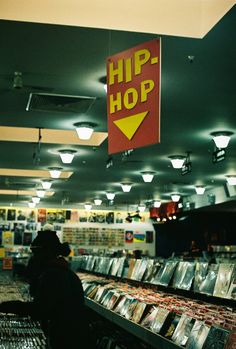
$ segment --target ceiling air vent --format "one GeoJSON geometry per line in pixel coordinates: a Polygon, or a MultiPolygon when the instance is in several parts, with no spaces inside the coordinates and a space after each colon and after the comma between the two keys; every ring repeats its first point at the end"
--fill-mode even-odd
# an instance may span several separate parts
{"type": "Polygon", "coordinates": [[[96,98],[94,97],[81,96],[65,95],[58,94],[38,93],[30,93],[26,109],[28,111],[34,111],[57,112],[66,112],[79,114],[82,113],[86,113],[93,103],[95,102],[96,98]]]}

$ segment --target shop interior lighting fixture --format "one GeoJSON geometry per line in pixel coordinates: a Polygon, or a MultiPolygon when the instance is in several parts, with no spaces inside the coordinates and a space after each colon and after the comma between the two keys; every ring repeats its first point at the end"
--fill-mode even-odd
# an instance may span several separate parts
{"type": "Polygon", "coordinates": [[[100,206],[102,204],[102,200],[100,199],[94,199],[94,203],[96,206],[100,206]]]}
{"type": "Polygon", "coordinates": [[[168,157],[170,160],[173,167],[173,168],[178,169],[182,168],[183,165],[186,159],[186,157],[182,155],[173,155],[168,157]]]}
{"type": "Polygon", "coordinates": [[[32,197],[32,201],[33,203],[38,204],[40,201],[40,197],[32,197]]]}
{"type": "Polygon", "coordinates": [[[123,183],[119,184],[121,185],[123,192],[130,192],[132,185],[131,183],[123,183]]]}
{"type": "Polygon", "coordinates": [[[205,187],[203,186],[198,185],[200,186],[195,186],[195,190],[198,195],[203,195],[205,191],[205,187]]]}
{"type": "Polygon", "coordinates": [[[236,185],[236,175],[230,175],[226,176],[226,178],[228,185],[236,185]]]}
{"type": "Polygon", "coordinates": [[[159,208],[161,205],[161,201],[159,200],[155,200],[153,204],[155,208],[159,208]]]}
{"type": "Polygon", "coordinates": [[[147,207],[143,204],[141,204],[138,206],[138,210],[141,212],[144,212],[146,208],[147,207]]]}
{"type": "Polygon", "coordinates": [[[180,195],[178,194],[173,194],[172,193],[171,198],[173,202],[178,202],[180,199],[180,195]]]}
{"type": "Polygon", "coordinates": [[[155,172],[149,171],[144,171],[142,172],[141,173],[142,177],[144,182],[150,182],[148,183],[152,182],[152,181],[154,177],[155,172]]]}
{"type": "Polygon", "coordinates": [[[233,132],[227,131],[215,131],[217,132],[212,132],[211,135],[215,144],[217,148],[222,149],[227,147],[230,140],[230,138],[233,134],[233,132]]]}
{"type": "Polygon", "coordinates": [[[87,210],[91,210],[92,206],[92,204],[88,203],[87,202],[84,206],[85,209],[87,210]]]}
{"type": "Polygon", "coordinates": [[[58,167],[52,167],[48,169],[50,170],[49,171],[51,178],[55,178],[56,179],[60,177],[62,168],[58,167]]]}
{"type": "Polygon", "coordinates": [[[82,140],[89,140],[91,137],[94,131],[95,124],[91,123],[82,122],[79,122],[74,124],[75,128],[76,126],[76,130],[78,137],[82,140]]]}
{"type": "Polygon", "coordinates": [[[46,191],[44,190],[36,190],[36,193],[39,198],[43,198],[45,195],[46,191]]]}
{"type": "Polygon", "coordinates": [[[52,182],[53,181],[47,180],[42,180],[41,182],[43,189],[45,189],[46,190],[51,188],[52,182]]]}
{"type": "Polygon", "coordinates": [[[61,150],[59,150],[59,154],[61,159],[63,163],[68,164],[70,164],[72,162],[76,152],[75,150],[65,149],[61,150]]]}
{"type": "Polygon", "coordinates": [[[36,204],[37,203],[32,202],[28,202],[29,209],[30,208],[35,208],[36,204]]]}
{"type": "Polygon", "coordinates": [[[111,192],[107,192],[106,195],[108,200],[113,200],[115,197],[115,193],[111,192]]]}

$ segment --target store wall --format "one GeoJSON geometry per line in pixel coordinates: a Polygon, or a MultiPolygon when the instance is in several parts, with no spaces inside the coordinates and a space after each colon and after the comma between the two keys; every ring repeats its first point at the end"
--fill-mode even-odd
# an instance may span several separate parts
{"type": "Polygon", "coordinates": [[[215,245],[236,245],[235,213],[231,212],[203,212],[194,211],[190,212],[183,213],[177,220],[161,224],[153,224],[156,232],[156,254],[165,257],[170,256],[173,252],[176,254],[181,254],[190,250],[190,245],[192,240],[195,240],[202,251],[206,250],[208,244],[215,245]]]}

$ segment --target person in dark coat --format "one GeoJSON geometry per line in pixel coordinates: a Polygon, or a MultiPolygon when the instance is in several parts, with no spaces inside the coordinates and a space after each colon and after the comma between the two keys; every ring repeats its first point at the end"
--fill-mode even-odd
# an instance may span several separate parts
{"type": "Polygon", "coordinates": [[[86,317],[86,312],[84,304],[84,298],[83,289],[79,277],[69,268],[68,263],[64,257],[69,256],[70,250],[68,243],[60,243],[55,231],[49,230],[45,231],[39,231],[37,236],[33,241],[31,247],[33,254],[29,261],[27,268],[27,274],[29,281],[30,289],[30,293],[32,297],[32,302],[13,301],[3,302],[0,305],[0,312],[17,314],[23,316],[29,315],[34,319],[40,320],[43,329],[49,342],[50,349],[86,348],[90,348],[88,319],[86,317]]]}

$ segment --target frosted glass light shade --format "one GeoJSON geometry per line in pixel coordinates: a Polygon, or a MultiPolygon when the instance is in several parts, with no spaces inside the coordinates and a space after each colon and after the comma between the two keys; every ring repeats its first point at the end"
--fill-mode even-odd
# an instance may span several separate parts
{"type": "Polygon", "coordinates": [[[60,177],[61,173],[61,168],[58,168],[54,167],[56,168],[50,168],[49,171],[51,178],[56,178],[56,179],[60,177]]]}
{"type": "Polygon", "coordinates": [[[46,191],[44,190],[37,190],[36,193],[39,198],[43,198],[45,195],[46,191]]]}
{"type": "Polygon", "coordinates": [[[178,202],[180,199],[180,195],[178,194],[173,194],[172,193],[171,198],[173,202],[178,202]]]}
{"type": "Polygon", "coordinates": [[[109,192],[107,192],[106,195],[108,200],[113,200],[115,197],[115,193],[109,192]]]}
{"type": "Polygon", "coordinates": [[[146,208],[146,206],[141,204],[141,205],[138,206],[138,210],[141,212],[144,212],[146,208]]]}
{"type": "Polygon", "coordinates": [[[154,206],[155,208],[159,208],[161,205],[161,201],[159,200],[155,200],[154,202],[154,206]]]}
{"type": "Polygon", "coordinates": [[[169,156],[169,158],[173,167],[173,168],[178,169],[182,168],[183,165],[185,161],[186,157],[181,155],[172,155],[174,156],[169,156]]]}
{"type": "Polygon", "coordinates": [[[142,172],[141,174],[144,182],[150,182],[148,183],[152,182],[152,181],[154,177],[154,172],[142,172]]]}
{"type": "Polygon", "coordinates": [[[102,204],[102,200],[100,199],[94,199],[94,202],[96,206],[100,206],[102,204]]]}
{"type": "Polygon", "coordinates": [[[75,151],[73,150],[63,150],[59,151],[59,154],[63,163],[67,164],[71,163],[74,157],[75,153],[75,151]]]}
{"type": "Polygon", "coordinates": [[[76,130],[78,137],[82,140],[89,140],[91,137],[93,133],[94,129],[92,127],[84,125],[83,127],[82,125],[77,127],[76,126],[76,130]]]}
{"type": "Polygon", "coordinates": [[[32,201],[33,203],[38,204],[40,201],[40,197],[32,197],[32,201]]]}
{"type": "Polygon", "coordinates": [[[213,140],[217,148],[222,149],[227,147],[230,140],[230,138],[233,134],[233,132],[227,131],[218,131],[216,132],[212,132],[211,135],[213,138],[213,140]]]}
{"type": "Polygon", "coordinates": [[[92,206],[92,204],[88,203],[87,202],[84,206],[86,210],[91,210],[92,206]]]}
{"type": "Polygon", "coordinates": [[[35,208],[36,204],[37,203],[32,202],[28,202],[28,206],[31,208],[35,208]]]}
{"type": "Polygon", "coordinates": [[[203,195],[205,191],[205,187],[201,186],[197,186],[196,185],[195,190],[198,195],[203,195]]]}
{"type": "Polygon", "coordinates": [[[133,184],[127,183],[121,183],[121,185],[123,192],[130,192],[132,185],[133,184]]]}
{"type": "Polygon", "coordinates": [[[46,190],[51,188],[52,182],[52,181],[43,180],[42,182],[41,180],[41,182],[43,189],[45,189],[46,190]]]}
{"type": "Polygon", "coordinates": [[[227,176],[226,178],[228,185],[236,185],[236,176],[227,176]]]}

